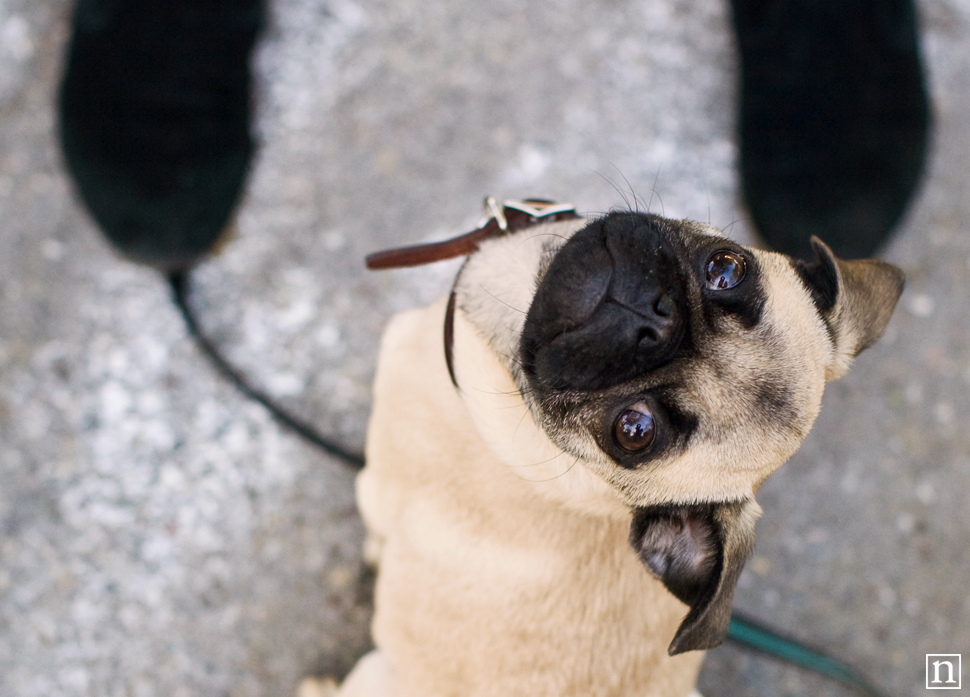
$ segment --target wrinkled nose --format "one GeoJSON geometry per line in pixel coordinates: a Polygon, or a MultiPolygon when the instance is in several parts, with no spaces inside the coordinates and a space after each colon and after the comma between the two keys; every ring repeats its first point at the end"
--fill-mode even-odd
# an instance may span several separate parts
{"type": "Polygon", "coordinates": [[[648,350],[659,345],[664,345],[670,342],[676,332],[677,320],[678,315],[676,306],[669,294],[660,290],[651,298],[646,298],[644,303],[645,311],[630,308],[633,317],[623,319],[636,329],[636,339],[638,347],[648,350]]]}
{"type": "Polygon", "coordinates": [[[683,279],[672,252],[648,216],[625,214],[594,222],[573,236],[560,250],[541,281],[527,316],[522,339],[522,358],[527,372],[545,388],[589,390],[606,388],[655,369],[669,361],[681,343],[686,327],[683,279]]]}

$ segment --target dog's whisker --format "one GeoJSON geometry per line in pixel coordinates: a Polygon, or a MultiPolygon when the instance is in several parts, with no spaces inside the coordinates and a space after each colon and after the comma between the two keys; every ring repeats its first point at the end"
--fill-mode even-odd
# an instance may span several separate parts
{"type": "MultiPolygon", "coordinates": [[[[535,395],[534,389],[528,387],[521,389],[504,390],[496,388],[488,389],[481,387],[474,387],[473,390],[478,393],[494,396],[523,397],[527,395],[535,395]]],[[[503,355],[505,359],[512,363],[522,367],[522,362],[513,356],[503,355]]],[[[527,406],[524,401],[517,404],[513,404],[506,407],[502,407],[503,409],[516,408],[523,406],[527,406]]]]}
{"type": "Polygon", "coordinates": [[[522,359],[515,355],[503,354],[503,358],[520,369],[524,369],[525,365],[522,360],[522,359]]]}
{"type": "MultiPolygon", "coordinates": [[[[569,241],[569,236],[548,231],[540,231],[523,238],[518,246],[523,246],[528,242],[535,240],[542,237],[548,237],[565,242],[569,241]]],[[[540,226],[539,230],[547,226],[540,226]]]]}
{"type": "Polygon", "coordinates": [[[518,480],[533,483],[546,483],[554,481],[568,473],[568,471],[575,465],[575,461],[569,468],[563,472],[547,478],[534,479],[524,475],[520,470],[529,467],[533,467],[538,465],[549,464],[547,463],[535,463],[524,465],[507,466],[508,468],[518,480]]]}
{"type": "Polygon", "coordinates": [[[477,387],[473,389],[480,394],[494,395],[511,396],[522,395],[521,391],[516,389],[512,390],[488,389],[477,387]]]}
{"type": "MultiPolygon", "coordinates": [[[[530,467],[534,467],[547,464],[557,459],[563,455],[568,454],[564,451],[561,451],[553,456],[544,460],[525,464],[510,465],[506,464],[506,468],[511,469],[521,469],[530,467]]],[[[568,468],[566,471],[555,476],[547,480],[527,480],[530,481],[551,481],[568,472],[568,468]]],[[[575,462],[569,467],[571,468],[575,463],[575,462]]]]}
{"type": "Polygon", "coordinates": [[[520,368],[524,367],[522,361],[517,355],[503,354],[503,358],[516,365],[520,368]]]}
{"type": "MultiPolygon", "coordinates": [[[[531,390],[528,391],[519,389],[505,390],[504,389],[479,387],[477,386],[470,389],[480,394],[495,396],[509,396],[507,397],[523,396],[528,393],[531,394],[531,390]]],[[[508,408],[520,406],[519,403],[515,405],[512,405],[508,408]]]]}
{"type": "Polygon", "coordinates": [[[545,237],[552,237],[563,240],[563,241],[567,241],[569,238],[561,234],[556,233],[552,233],[547,231],[547,232],[538,233],[532,236],[532,238],[545,237]]]}
{"type": "Polygon", "coordinates": [[[631,207],[629,199],[624,192],[620,194],[623,199],[627,209],[636,209],[638,213],[638,202],[628,179],[624,176],[622,172],[614,163],[610,162],[610,166],[618,173],[625,183],[630,193],[634,195],[634,206],[631,207]]]}
{"type": "MultiPolygon", "coordinates": [[[[617,186],[613,180],[597,170],[589,170],[599,176],[610,185],[611,188],[622,198],[627,209],[631,209],[630,203],[625,193],[617,186]]],[[[611,161],[610,165],[619,172],[619,170],[611,161]]]]}
{"type": "Polygon", "coordinates": [[[655,175],[654,181],[651,188],[651,196],[648,202],[647,207],[647,213],[650,213],[650,207],[652,203],[654,195],[656,195],[661,204],[662,214],[664,211],[662,199],[657,191],[657,184],[659,179],[659,175],[661,170],[661,166],[658,166],[657,171],[655,175]]]}
{"type": "MultiPolygon", "coordinates": [[[[492,396],[499,396],[512,397],[521,396],[521,392],[517,390],[490,390],[479,388],[475,388],[474,391],[480,394],[492,396]]],[[[506,409],[517,408],[523,404],[521,403],[505,406],[499,408],[506,409]]]]}
{"type": "MultiPolygon", "coordinates": [[[[575,457],[572,463],[562,472],[546,479],[530,479],[523,477],[519,477],[521,480],[533,483],[545,483],[553,481],[567,475],[579,461],[580,457],[575,457]]],[[[567,454],[564,450],[561,454],[567,454]]],[[[539,465],[544,463],[535,463],[539,465]]]]}
{"type": "Polygon", "coordinates": [[[728,238],[730,236],[728,232],[734,225],[740,222],[749,221],[753,219],[749,216],[741,216],[735,218],[727,227],[719,228],[721,233],[728,238]]]}
{"type": "MultiPolygon", "coordinates": [[[[635,205],[632,207],[635,213],[640,213],[640,204],[642,203],[642,199],[637,194],[630,181],[616,165],[612,163],[610,163],[624,181],[633,199],[635,205]]],[[[630,208],[629,201],[625,195],[623,195],[624,202],[626,203],[628,209],[630,208]]],[[[649,212],[649,203],[646,207],[646,212],[649,212]]]]}
{"type": "Polygon", "coordinates": [[[528,312],[515,307],[507,302],[503,300],[483,286],[482,285],[478,286],[488,295],[504,305],[509,308],[513,310],[522,314],[526,314],[528,312]]]}
{"type": "Polygon", "coordinates": [[[512,434],[511,441],[514,445],[516,435],[517,435],[519,429],[522,425],[529,413],[528,408],[522,415],[517,423],[515,428],[512,434]]]}
{"type": "MultiPolygon", "coordinates": [[[[577,456],[566,470],[561,474],[557,476],[557,478],[563,476],[567,475],[579,462],[580,458],[577,456]]],[[[564,450],[562,454],[566,454],[564,450]]]]}

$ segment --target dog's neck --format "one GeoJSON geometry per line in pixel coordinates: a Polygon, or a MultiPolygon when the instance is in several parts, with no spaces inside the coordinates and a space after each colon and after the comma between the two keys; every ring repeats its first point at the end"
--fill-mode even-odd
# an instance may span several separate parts
{"type": "Polygon", "coordinates": [[[599,477],[591,473],[576,457],[565,452],[553,443],[537,424],[510,373],[504,356],[486,342],[480,329],[471,323],[461,309],[456,312],[454,331],[454,370],[462,399],[480,436],[497,458],[539,494],[581,513],[627,520],[630,508],[621,502],[612,488],[599,477]]]}

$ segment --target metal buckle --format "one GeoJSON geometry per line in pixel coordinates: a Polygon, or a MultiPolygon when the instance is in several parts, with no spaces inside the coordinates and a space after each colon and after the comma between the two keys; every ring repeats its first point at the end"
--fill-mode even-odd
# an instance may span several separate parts
{"type": "Polygon", "coordinates": [[[559,203],[543,199],[505,200],[499,205],[496,198],[488,195],[484,200],[483,205],[484,213],[483,217],[479,222],[479,228],[484,228],[490,220],[495,219],[500,231],[504,232],[508,231],[508,224],[504,209],[512,209],[526,214],[535,221],[543,218],[561,213],[575,213],[575,205],[568,203],[559,203]]]}
{"type": "Polygon", "coordinates": [[[484,199],[483,207],[485,216],[480,223],[479,228],[484,228],[490,220],[494,219],[498,225],[499,229],[504,232],[508,230],[508,224],[504,214],[504,206],[499,206],[495,197],[489,196],[484,199]]]}

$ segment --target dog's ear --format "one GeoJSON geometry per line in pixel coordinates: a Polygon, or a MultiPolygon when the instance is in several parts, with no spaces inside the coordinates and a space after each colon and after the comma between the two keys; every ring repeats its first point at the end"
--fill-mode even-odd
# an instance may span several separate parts
{"type": "Polygon", "coordinates": [[[875,259],[841,260],[818,238],[813,236],[810,242],[817,258],[812,262],[794,261],[795,269],[808,289],[817,308],[827,327],[835,345],[835,357],[825,376],[829,380],[841,377],[847,371],[852,361],[858,353],[874,344],[883,333],[903,289],[904,273],[895,266],[875,259]]]}
{"type": "Polygon", "coordinates": [[[723,641],[727,633],[734,590],[745,561],[753,549],[755,521],[761,510],[753,500],[742,502],[652,506],[635,510],[631,530],[631,543],[643,562],[676,597],[691,607],[667,649],[671,656],[687,651],[713,648],[723,641]]]}

